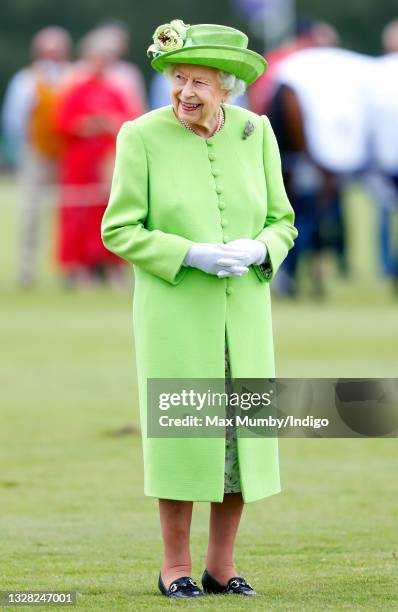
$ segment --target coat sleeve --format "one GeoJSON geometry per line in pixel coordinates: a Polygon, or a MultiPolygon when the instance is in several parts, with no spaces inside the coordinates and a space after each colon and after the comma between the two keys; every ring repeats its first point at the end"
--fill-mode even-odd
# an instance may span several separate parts
{"type": "Polygon", "coordinates": [[[148,212],[148,164],[144,143],[135,122],[126,122],[122,127],[117,137],[115,165],[109,201],[102,220],[101,229],[102,240],[106,248],[131,263],[154,275],[174,285],[178,284],[186,273],[188,268],[181,266],[185,256],[193,242],[178,235],[167,233],[157,229],[149,230],[144,226],[148,212]]]}
{"type": "Polygon", "coordinates": [[[286,194],[282,175],[280,154],[276,138],[268,118],[263,116],[264,139],[263,154],[265,175],[267,190],[267,214],[264,229],[254,238],[263,242],[267,248],[267,258],[263,264],[253,266],[260,280],[270,282],[274,277],[279,267],[285,258],[289,250],[293,245],[298,232],[294,225],[295,214],[286,194]]]}

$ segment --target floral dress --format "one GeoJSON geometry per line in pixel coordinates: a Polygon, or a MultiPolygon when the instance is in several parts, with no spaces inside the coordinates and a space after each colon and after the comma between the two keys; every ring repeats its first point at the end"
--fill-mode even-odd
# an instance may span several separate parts
{"type": "MultiPolygon", "coordinates": [[[[226,427],[225,454],[224,493],[233,493],[241,491],[240,484],[239,462],[238,458],[237,441],[236,427],[226,427]]],[[[229,356],[228,349],[227,340],[225,337],[225,390],[227,394],[231,392],[231,387],[229,379],[231,375],[229,356]]],[[[226,417],[229,418],[233,417],[235,413],[233,406],[227,406],[226,411],[226,417]]]]}

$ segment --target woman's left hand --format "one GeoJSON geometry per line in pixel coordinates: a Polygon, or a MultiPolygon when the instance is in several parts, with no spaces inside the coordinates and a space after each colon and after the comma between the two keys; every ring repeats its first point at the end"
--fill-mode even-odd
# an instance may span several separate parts
{"type": "Polygon", "coordinates": [[[259,240],[251,239],[238,239],[226,243],[224,247],[235,248],[244,254],[239,258],[242,263],[242,265],[247,266],[254,264],[258,265],[262,264],[265,260],[267,252],[267,249],[264,243],[259,240]]]}

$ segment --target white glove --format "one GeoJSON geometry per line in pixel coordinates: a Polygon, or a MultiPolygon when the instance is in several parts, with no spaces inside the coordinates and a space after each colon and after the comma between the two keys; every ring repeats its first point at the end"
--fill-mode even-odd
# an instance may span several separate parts
{"type": "Polygon", "coordinates": [[[262,264],[265,261],[267,253],[267,248],[264,243],[259,240],[253,239],[238,239],[228,242],[224,247],[231,249],[236,249],[237,252],[244,253],[244,255],[239,257],[241,265],[249,266],[253,264],[258,265],[262,264]]]}
{"type": "Polygon", "coordinates": [[[245,257],[245,252],[235,247],[229,249],[227,245],[221,244],[195,243],[188,251],[183,261],[182,265],[197,268],[207,273],[221,277],[228,276],[240,276],[248,272],[248,267],[242,262],[245,257]]]}

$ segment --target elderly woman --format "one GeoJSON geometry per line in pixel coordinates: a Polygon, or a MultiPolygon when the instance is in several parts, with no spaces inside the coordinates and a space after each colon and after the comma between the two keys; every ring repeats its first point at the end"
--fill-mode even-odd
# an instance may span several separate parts
{"type": "Polygon", "coordinates": [[[154,69],[168,74],[172,81],[171,103],[124,125],[119,134],[111,195],[102,223],[102,238],[108,249],[135,265],[134,313],[133,317],[139,390],[146,495],[159,498],[160,520],[164,546],[164,558],[158,581],[159,590],[169,598],[191,598],[205,595],[192,578],[189,538],[193,501],[211,502],[207,564],[201,580],[206,593],[257,594],[237,571],[232,556],[243,505],[280,492],[277,438],[267,437],[239,437],[233,429],[218,437],[151,437],[148,433],[152,405],[147,396],[148,379],[190,379],[269,378],[274,376],[274,363],[269,284],[296,237],[293,212],[284,190],[278,147],[268,118],[225,103],[263,73],[267,64],[261,56],[247,49],[248,38],[238,30],[218,25],[186,25],[178,19],[156,30],[153,44],[148,49],[154,69]]]}

